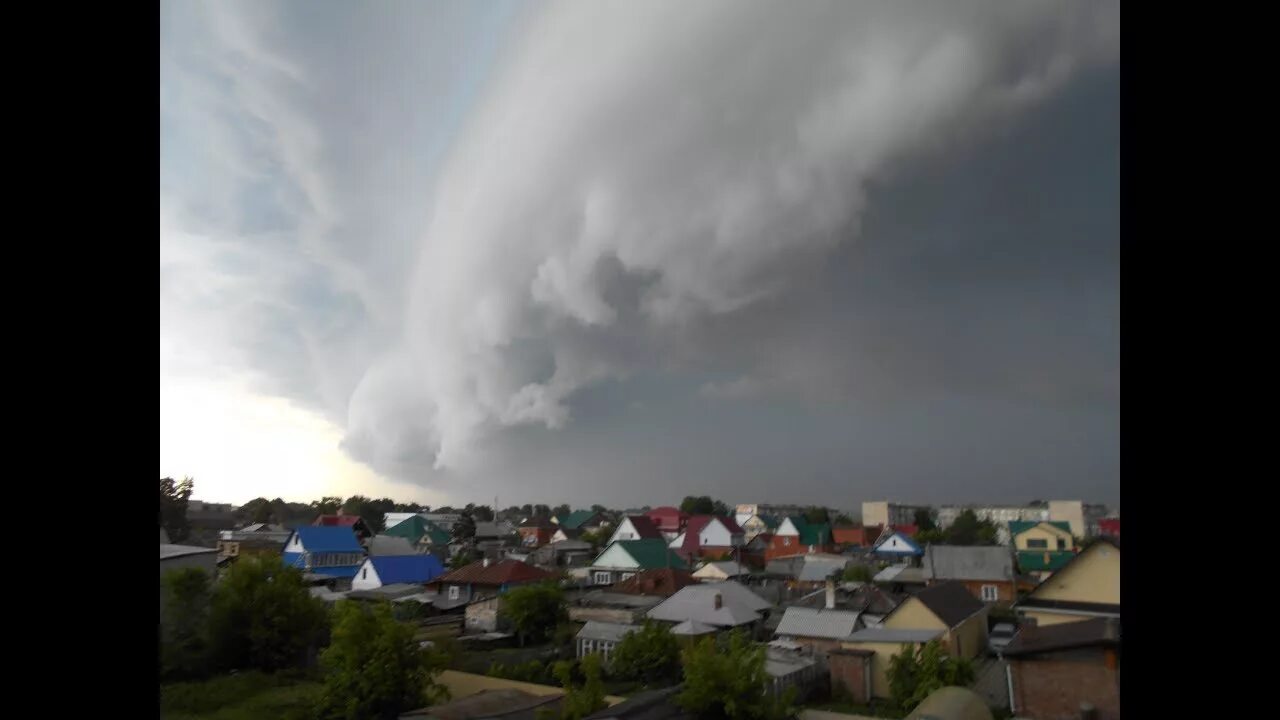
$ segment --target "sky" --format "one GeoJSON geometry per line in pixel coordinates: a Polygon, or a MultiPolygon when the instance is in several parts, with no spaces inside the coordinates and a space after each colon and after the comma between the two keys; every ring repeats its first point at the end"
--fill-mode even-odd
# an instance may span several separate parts
{"type": "Polygon", "coordinates": [[[797,502],[855,509],[864,500],[940,503],[1077,499],[1119,504],[1119,2],[698,2],[216,2],[163,0],[160,21],[160,475],[195,478],[197,498],[220,502],[360,494],[433,504],[667,505],[695,493],[731,502],[797,502]]]}

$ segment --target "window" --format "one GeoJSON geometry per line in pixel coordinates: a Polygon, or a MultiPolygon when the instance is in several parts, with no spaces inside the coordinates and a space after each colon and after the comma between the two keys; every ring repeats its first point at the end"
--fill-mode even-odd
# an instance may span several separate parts
{"type": "Polygon", "coordinates": [[[367,579],[367,568],[363,569],[362,569],[361,573],[362,579],[367,579]]]}
{"type": "Polygon", "coordinates": [[[784,537],[783,540],[783,545],[785,546],[789,546],[791,545],[791,541],[790,537],[784,537]]]}
{"type": "Polygon", "coordinates": [[[1048,549],[1048,542],[1044,539],[1027,539],[1027,547],[1033,549],[1048,549]]]}
{"type": "Polygon", "coordinates": [[[582,650],[583,654],[591,653],[594,649],[594,645],[592,640],[588,639],[584,639],[582,645],[582,650]]]}
{"type": "Polygon", "coordinates": [[[1057,541],[1057,545],[1059,550],[1066,550],[1066,540],[1059,538],[1057,541]]]}
{"type": "Polygon", "coordinates": [[[459,592],[460,588],[457,586],[450,586],[449,589],[448,596],[450,600],[455,600],[459,598],[459,592]]]}
{"type": "Polygon", "coordinates": [[[594,580],[595,584],[611,584],[611,572],[594,572],[594,580]]]}
{"type": "Polygon", "coordinates": [[[635,575],[635,573],[622,573],[620,577],[620,581],[625,581],[629,579],[635,575]]]}
{"type": "Polygon", "coordinates": [[[982,599],[987,602],[994,602],[999,600],[999,593],[997,585],[983,585],[981,589],[982,599]]]}

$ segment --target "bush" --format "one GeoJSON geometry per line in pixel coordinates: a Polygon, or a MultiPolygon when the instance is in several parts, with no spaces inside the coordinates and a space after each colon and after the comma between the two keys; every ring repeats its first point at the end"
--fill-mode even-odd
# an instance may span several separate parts
{"type": "Polygon", "coordinates": [[[769,678],[765,670],[765,650],[763,646],[752,644],[741,631],[735,629],[723,643],[711,638],[700,639],[683,651],[684,689],[676,696],[676,702],[685,709],[701,717],[724,717],[733,720],[778,720],[792,716],[795,688],[789,688],[780,699],[773,697],[767,690],[769,678]]]}
{"type": "Polygon", "coordinates": [[[606,706],[603,685],[601,678],[601,657],[597,654],[588,654],[577,664],[583,678],[582,687],[576,687],[573,680],[575,663],[564,661],[557,662],[554,666],[554,674],[560,681],[565,692],[562,702],[562,720],[578,720],[606,706]]]}
{"type": "Polygon", "coordinates": [[[615,648],[611,656],[611,674],[616,677],[638,681],[648,685],[663,683],[673,683],[680,678],[680,650],[678,642],[666,625],[648,619],[640,630],[627,633],[615,648]]]}
{"type": "Polygon", "coordinates": [[[563,589],[553,582],[544,582],[515,588],[505,595],[499,612],[500,616],[510,623],[518,634],[522,647],[528,638],[536,642],[548,638],[557,626],[567,620],[567,608],[563,589]]]}
{"type": "Polygon", "coordinates": [[[851,564],[844,570],[842,579],[847,582],[872,582],[874,574],[869,566],[859,564],[851,564]]]}
{"type": "Polygon", "coordinates": [[[225,669],[258,669],[268,671],[306,666],[323,641],[328,625],[327,611],[323,602],[311,596],[298,570],[281,566],[278,559],[247,557],[240,559],[218,585],[214,593],[209,622],[212,651],[217,665],[225,669]]]}
{"type": "Polygon", "coordinates": [[[975,675],[972,665],[969,661],[948,656],[939,640],[932,640],[919,650],[913,645],[908,645],[898,654],[890,658],[888,672],[892,702],[903,713],[910,712],[931,693],[944,686],[966,686],[973,682],[975,675]]]}
{"type": "Polygon", "coordinates": [[[164,596],[164,610],[161,620],[160,664],[162,678],[191,679],[202,677],[207,673],[209,664],[209,645],[208,622],[211,600],[211,590],[207,573],[197,568],[186,568],[167,572],[162,579],[162,592],[164,596]]]}

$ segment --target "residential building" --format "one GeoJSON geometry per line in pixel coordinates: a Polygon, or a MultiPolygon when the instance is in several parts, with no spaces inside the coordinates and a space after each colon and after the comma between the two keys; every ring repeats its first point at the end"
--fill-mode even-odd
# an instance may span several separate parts
{"type": "Polygon", "coordinates": [[[862,503],[862,514],[861,521],[863,526],[907,525],[915,523],[916,512],[921,510],[930,511],[929,507],[902,504],[886,501],[870,501],[862,503]]]}
{"type": "Polygon", "coordinates": [[[609,524],[609,518],[602,513],[589,510],[577,510],[563,517],[552,517],[552,522],[564,528],[582,531],[595,531],[609,524]]]}
{"type": "MultiPolygon", "coordinates": [[[[803,506],[790,504],[771,504],[767,503],[753,504],[738,504],[735,509],[735,515],[767,515],[777,517],[803,515],[807,508],[803,506]]],[[[838,510],[831,513],[836,515],[838,510]]]]}
{"type": "Polygon", "coordinates": [[[1110,537],[1116,540],[1120,540],[1120,518],[1116,517],[1114,518],[1103,518],[1098,521],[1099,527],[1099,534],[1110,537]]]}
{"type": "Polygon", "coordinates": [[[570,528],[561,526],[556,528],[551,537],[551,543],[562,542],[568,540],[580,540],[584,531],[579,528],[570,528]]]}
{"type": "Polygon", "coordinates": [[[518,530],[521,540],[521,546],[527,548],[537,548],[547,544],[552,541],[552,537],[559,527],[548,518],[542,517],[531,517],[520,524],[518,530]]]}
{"type": "Polygon", "coordinates": [[[480,560],[448,573],[434,578],[427,583],[428,587],[434,589],[447,601],[458,604],[469,603],[484,596],[500,595],[515,587],[554,579],[554,575],[542,569],[513,560],[494,561],[480,560]]]}
{"type": "Polygon", "coordinates": [[[591,653],[601,654],[603,661],[607,663],[612,652],[627,634],[641,629],[636,625],[607,622],[587,621],[576,636],[576,656],[580,659],[591,653]]]}
{"type": "Polygon", "coordinates": [[[841,646],[842,642],[847,642],[855,632],[863,627],[858,611],[834,609],[834,590],[829,600],[831,608],[814,608],[795,606],[787,607],[775,632],[777,639],[806,646],[825,664],[826,653],[841,646]]]}
{"type": "Polygon", "coordinates": [[[944,644],[951,655],[962,658],[972,658],[985,651],[987,644],[987,606],[975,597],[960,582],[943,582],[926,588],[917,594],[906,599],[883,619],[881,626],[887,629],[918,629],[941,630],[944,644]]]}
{"type": "Polygon", "coordinates": [[[661,532],[651,518],[644,514],[624,516],[609,539],[609,543],[625,540],[656,539],[663,539],[661,532]]]}
{"type": "Polygon", "coordinates": [[[256,555],[279,556],[291,532],[281,526],[258,523],[249,525],[239,530],[225,530],[220,532],[217,544],[218,553],[221,558],[237,558],[243,555],[256,555]]]}
{"type": "Polygon", "coordinates": [[[722,581],[736,578],[749,573],[749,569],[740,562],[730,561],[717,561],[705,563],[691,575],[701,581],[722,581]]]}
{"type": "Polygon", "coordinates": [[[1042,626],[1023,627],[1001,654],[1009,661],[1008,676],[1011,709],[1017,717],[1035,718],[1073,718],[1082,716],[1085,708],[1092,707],[1096,720],[1118,720],[1120,716],[1120,658],[1121,636],[1119,619],[1101,617],[1042,626]]]}
{"type": "Polygon", "coordinates": [[[760,534],[775,531],[780,523],[779,516],[752,512],[746,513],[739,512],[735,514],[734,519],[743,530],[745,539],[748,543],[760,534]]]}
{"type": "Polygon", "coordinates": [[[649,510],[646,514],[653,522],[658,529],[668,541],[672,540],[683,531],[689,516],[677,508],[669,506],[663,506],[649,510]]]}
{"type": "Polygon", "coordinates": [[[546,568],[557,567],[586,567],[595,556],[595,551],[591,543],[579,540],[563,540],[551,542],[530,552],[527,561],[531,564],[546,568]]]}
{"type": "Polygon", "coordinates": [[[769,545],[765,550],[765,558],[766,562],[775,558],[801,554],[830,552],[833,548],[830,525],[809,523],[802,514],[783,517],[769,539],[769,545]]]}
{"type": "Polygon", "coordinates": [[[352,578],[352,590],[370,590],[393,584],[424,584],[445,573],[445,569],[438,558],[429,554],[410,554],[395,556],[385,555],[366,558],[352,578]]]}
{"type": "Polygon", "coordinates": [[[753,626],[762,621],[771,604],[752,592],[748,588],[732,581],[686,586],[648,612],[648,618],[673,623],[694,622],[721,629],[753,626]]]}
{"type": "Polygon", "coordinates": [[[402,556],[419,554],[419,550],[405,538],[383,534],[370,537],[366,547],[367,554],[371,557],[378,556],[402,556]]]}
{"type": "Polygon", "coordinates": [[[389,512],[384,514],[384,532],[394,527],[400,523],[413,517],[422,517],[422,513],[402,512],[389,512]]]}
{"type": "Polygon", "coordinates": [[[1078,537],[1094,537],[1100,534],[1099,522],[1109,514],[1105,505],[1085,503],[1079,500],[1050,500],[1049,505],[1049,519],[1068,522],[1072,534],[1078,537]]]}
{"type": "Polygon", "coordinates": [[[1064,566],[1041,583],[1025,598],[1015,605],[1015,609],[1022,618],[1042,626],[1094,618],[1120,618],[1120,543],[1104,536],[1080,552],[1064,566]]]}
{"type": "Polygon", "coordinates": [[[643,595],[596,590],[585,593],[569,602],[568,615],[571,622],[600,621],[610,623],[633,624],[642,623],[648,611],[663,601],[663,596],[655,595],[643,595]]]}
{"type": "Polygon", "coordinates": [[[1016,576],[1013,565],[1013,555],[1007,546],[955,546],[929,544],[921,561],[927,585],[949,582],[958,582],[977,599],[989,605],[1010,606],[1017,598],[1016,576]]]}
{"type": "Polygon", "coordinates": [[[452,540],[451,535],[442,528],[418,514],[414,514],[393,525],[388,524],[388,529],[382,534],[386,536],[403,538],[417,549],[423,552],[431,552],[438,556],[447,557],[447,549],[452,540]]]}
{"type": "Polygon", "coordinates": [[[777,558],[768,562],[764,574],[789,581],[794,587],[810,588],[825,585],[828,579],[838,578],[851,561],[848,557],[831,554],[809,554],[777,558]]]}
{"type": "Polygon", "coordinates": [[[936,522],[940,528],[948,528],[963,511],[972,510],[979,520],[987,520],[996,525],[1000,543],[1010,542],[1008,526],[1010,522],[1066,521],[1071,533],[1078,537],[1091,537],[1098,534],[1098,523],[1107,513],[1105,506],[1085,503],[1078,500],[1067,501],[1055,500],[1042,505],[943,505],[938,510],[936,522]]]}
{"type": "Polygon", "coordinates": [[[923,556],[924,551],[910,536],[904,529],[887,528],[877,540],[871,549],[874,555],[899,561],[906,561],[923,556]]]}
{"type": "Polygon", "coordinates": [[[832,541],[839,547],[871,547],[882,533],[884,526],[880,525],[873,525],[869,526],[864,524],[851,526],[832,526],[832,541]]]}
{"type": "Polygon", "coordinates": [[[810,691],[819,678],[825,674],[813,656],[801,653],[799,648],[780,647],[772,644],[766,647],[765,670],[769,682],[768,693],[774,697],[780,697],[788,690],[794,688],[796,701],[801,701],[807,697],[810,691]]]}
{"type": "Polygon", "coordinates": [[[928,579],[923,568],[905,564],[896,564],[885,567],[873,577],[873,582],[880,584],[890,589],[893,593],[913,595],[924,589],[928,583],[928,579]]]}
{"type": "Polygon", "coordinates": [[[421,513],[421,516],[425,519],[448,533],[452,533],[454,525],[458,523],[462,517],[462,513],[421,513]]]}
{"type": "Polygon", "coordinates": [[[345,579],[352,579],[365,557],[365,551],[358,541],[353,526],[305,526],[294,529],[285,545],[282,557],[285,566],[302,569],[309,573],[345,579]]]}
{"type": "Polygon", "coordinates": [[[839,648],[828,651],[827,662],[831,676],[842,678],[841,682],[856,702],[864,703],[873,698],[890,698],[891,694],[888,676],[889,660],[908,646],[920,647],[929,642],[943,637],[944,633],[941,629],[892,629],[881,626],[859,629],[839,648]],[[857,679],[846,680],[851,676],[857,679]]]}
{"type": "Polygon", "coordinates": [[[684,531],[671,541],[669,547],[687,559],[703,557],[716,558],[730,557],[746,544],[743,531],[732,518],[721,516],[699,515],[690,517],[687,522],[684,531]]]}
{"type": "Polygon", "coordinates": [[[614,584],[611,589],[614,593],[622,593],[668,597],[674,594],[684,587],[700,583],[688,570],[684,570],[669,568],[659,568],[640,572],[621,582],[614,584]]]}
{"type": "Polygon", "coordinates": [[[664,540],[649,539],[613,542],[589,565],[589,577],[594,585],[607,585],[626,580],[640,571],[664,568],[687,569],[688,565],[680,555],[670,550],[664,540]]]}
{"type": "Polygon", "coordinates": [[[516,534],[516,526],[506,521],[493,522],[485,521],[479,521],[475,523],[475,533],[474,538],[479,541],[482,540],[504,540],[516,534]]]}
{"type": "Polygon", "coordinates": [[[1075,541],[1068,522],[1064,521],[1014,522],[1008,524],[1019,567],[1024,572],[1033,574],[1042,579],[1064,566],[1075,554],[1075,541]]]}

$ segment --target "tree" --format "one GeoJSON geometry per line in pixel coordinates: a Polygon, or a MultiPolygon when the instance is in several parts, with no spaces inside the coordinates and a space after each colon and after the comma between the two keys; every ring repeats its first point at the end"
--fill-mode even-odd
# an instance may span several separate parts
{"type": "Polygon", "coordinates": [[[311,501],[310,506],[316,515],[328,515],[335,514],[343,504],[343,498],[334,496],[324,496],[318,501],[311,501]]]}
{"type": "Polygon", "coordinates": [[[519,513],[524,518],[532,517],[534,514],[534,506],[530,504],[526,504],[519,507],[519,513]]]}
{"type": "MultiPolygon", "coordinates": [[[[376,501],[360,495],[354,495],[346,500],[341,509],[344,514],[351,515],[356,515],[362,518],[371,531],[375,533],[381,532],[384,528],[385,522],[385,504],[380,501],[376,501]]],[[[386,502],[389,506],[394,507],[394,501],[387,500],[386,502]]]]}
{"type": "Polygon", "coordinates": [[[683,690],[676,696],[676,703],[700,717],[722,717],[731,720],[779,720],[791,716],[795,692],[792,687],[778,699],[766,690],[770,679],[765,670],[765,648],[751,643],[740,630],[734,630],[723,643],[711,638],[702,638],[682,652],[684,671],[683,690]]]}
{"type": "Polygon", "coordinates": [[[974,680],[974,669],[969,661],[948,656],[939,640],[934,639],[918,650],[915,645],[906,645],[900,653],[890,658],[888,674],[892,702],[901,713],[909,713],[931,693],[944,686],[966,686],[974,680]]]}
{"type": "Polygon", "coordinates": [[[680,506],[680,511],[693,515],[701,515],[714,514],[715,509],[715,502],[708,496],[686,496],[683,500],[680,506]]]}
{"type": "Polygon", "coordinates": [[[450,558],[449,563],[450,568],[455,570],[463,567],[475,561],[473,554],[467,550],[462,550],[450,558]]]}
{"type": "Polygon", "coordinates": [[[261,557],[242,557],[218,583],[214,592],[209,623],[215,661],[224,669],[256,668],[268,671],[297,667],[308,662],[327,629],[327,615],[323,601],[311,596],[299,570],[284,567],[279,560],[261,557]]]}
{"type": "Polygon", "coordinates": [[[532,516],[541,517],[550,517],[552,514],[550,507],[544,504],[536,504],[533,509],[532,516]]]}
{"type": "Polygon", "coordinates": [[[162,605],[160,662],[162,675],[167,678],[190,679],[201,677],[207,671],[209,646],[208,623],[211,599],[211,593],[208,574],[200,568],[182,568],[166,572],[162,579],[164,601],[162,605]]]}
{"type": "Polygon", "coordinates": [[[812,506],[805,510],[804,516],[807,522],[811,524],[824,524],[829,522],[829,512],[825,507],[812,506]]]}
{"type": "Polygon", "coordinates": [[[967,509],[959,514],[956,519],[945,531],[945,543],[953,545],[990,545],[997,544],[998,533],[994,523],[988,520],[979,520],[973,510],[967,509]]]}
{"type": "Polygon", "coordinates": [[[177,483],[171,477],[160,478],[159,489],[159,525],[166,530],[171,543],[181,543],[189,537],[190,528],[187,518],[187,508],[194,486],[193,478],[187,477],[177,483]]]}
{"type": "Polygon", "coordinates": [[[558,661],[554,667],[554,673],[566,692],[562,700],[561,720],[579,720],[605,707],[603,683],[601,677],[601,657],[596,654],[589,654],[580,661],[579,665],[584,677],[584,684],[580,689],[573,685],[573,663],[568,661],[558,661]]]}
{"type": "Polygon", "coordinates": [[[611,537],[612,533],[604,527],[594,531],[583,531],[580,536],[581,541],[590,543],[594,549],[598,549],[611,537]]]}
{"type": "Polygon", "coordinates": [[[677,640],[666,625],[647,619],[641,629],[627,633],[614,649],[611,655],[611,675],[641,682],[648,686],[672,684],[680,678],[680,648],[677,640]]]}
{"type": "Polygon", "coordinates": [[[567,504],[560,504],[551,509],[552,516],[562,519],[571,513],[571,507],[567,504]]]}
{"type": "Polygon", "coordinates": [[[475,520],[469,514],[463,514],[454,524],[452,528],[452,538],[457,541],[469,540],[475,537],[476,531],[475,520]]]}
{"type": "Polygon", "coordinates": [[[917,532],[913,539],[919,545],[923,546],[929,544],[946,544],[946,532],[936,529],[922,530],[917,532]]]}
{"type": "Polygon", "coordinates": [[[472,510],[472,516],[475,520],[487,522],[491,522],[494,521],[494,511],[489,505],[480,505],[474,507],[472,510]]]}
{"type": "Polygon", "coordinates": [[[712,510],[711,514],[724,517],[730,516],[732,513],[728,505],[716,499],[712,504],[712,510]]]}
{"type": "Polygon", "coordinates": [[[927,531],[936,529],[936,524],[933,511],[927,508],[919,508],[915,511],[913,520],[919,531],[927,531]]]}
{"type": "Polygon", "coordinates": [[[845,568],[842,576],[844,581],[849,582],[872,582],[874,574],[869,566],[859,564],[851,564],[845,568]]]}
{"type": "Polygon", "coordinates": [[[365,603],[343,600],[334,609],[333,642],[322,652],[321,661],[325,671],[325,684],[319,702],[318,710],[321,717],[346,720],[364,720],[368,718],[395,719],[403,712],[447,698],[447,690],[434,679],[444,668],[444,657],[423,650],[415,639],[415,626],[395,620],[388,602],[379,602],[371,606],[365,603]]]}
{"type": "Polygon", "coordinates": [[[854,525],[854,522],[851,516],[846,513],[838,513],[833,520],[833,524],[847,526],[854,525]]]}
{"type": "Polygon", "coordinates": [[[522,647],[526,639],[541,640],[549,636],[558,623],[567,619],[567,608],[563,590],[555,582],[542,582],[518,587],[508,592],[504,597],[499,611],[500,615],[509,620],[516,631],[522,647]]]}
{"type": "Polygon", "coordinates": [[[599,513],[610,513],[609,509],[602,505],[597,504],[593,504],[590,508],[592,512],[599,513]]]}

